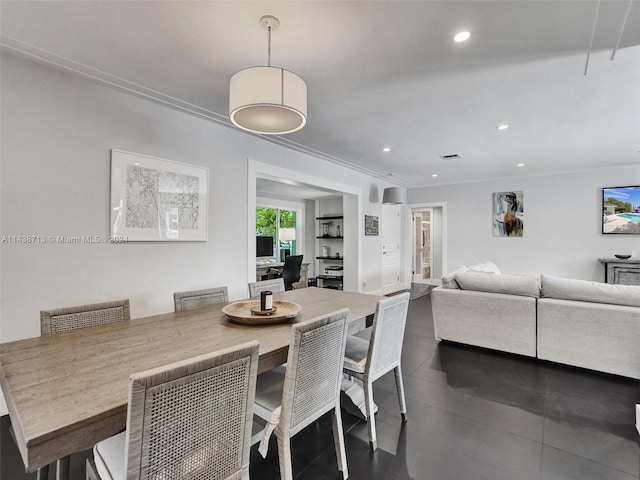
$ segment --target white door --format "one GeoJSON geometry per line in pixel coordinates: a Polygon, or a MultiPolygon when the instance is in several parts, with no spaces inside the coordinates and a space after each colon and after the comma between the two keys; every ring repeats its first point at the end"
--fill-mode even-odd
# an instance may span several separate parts
{"type": "Polygon", "coordinates": [[[382,205],[381,235],[382,239],[382,293],[384,294],[396,291],[400,288],[400,264],[401,260],[400,255],[401,221],[400,215],[401,209],[401,205],[382,205]]]}
{"type": "Polygon", "coordinates": [[[413,209],[412,214],[413,225],[412,228],[412,255],[413,281],[418,282],[431,279],[432,275],[432,270],[431,266],[433,262],[432,254],[433,232],[431,227],[432,221],[432,209],[413,209]]]}
{"type": "Polygon", "coordinates": [[[413,222],[412,235],[412,250],[413,265],[412,263],[413,271],[413,282],[422,280],[422,254],[424,246],[423,243],[424,235],[422,225],[423,217],[421,211],[414,211],[412,217],[413,222]]]}

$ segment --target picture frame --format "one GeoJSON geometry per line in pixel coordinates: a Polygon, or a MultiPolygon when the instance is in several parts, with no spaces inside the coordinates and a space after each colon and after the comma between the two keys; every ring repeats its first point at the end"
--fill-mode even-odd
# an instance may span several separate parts
{"type": "Polygon", "coordinates": [[[377,236],[379,232],[379,216],[365,215],[364,220],[365,223],[364,228],[365,236],[377,236]]]}
{"type": "Polygon", "coordinates": [[[208,168],[178,162],[146,155],[112,149],[111,154],[111,190],[110,213],[111,236],[132,241],[160,241],[165,242],[204,241],[208,240],[208,168]]]}
{"type": "Polygon", "coordinates": [[[505,191],[503,192],[493,192],[492,197],[493,212],[492,215],[492,228],[494,237],[523,237],[524,229],[524,191],[505,191]]]}
{"type": "Polygon", "coordinates": [[[608,187],[602,188],[602,228],[601,233],[605,235],[640,235],[640,185],[634,185],[630,186],[608,187]]]}

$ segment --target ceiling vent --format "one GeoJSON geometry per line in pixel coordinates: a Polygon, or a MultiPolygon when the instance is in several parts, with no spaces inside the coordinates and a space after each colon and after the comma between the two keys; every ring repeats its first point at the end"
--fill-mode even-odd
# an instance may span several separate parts
{"type": "Polygon", "coordinates": [[[459,159],[463,158],[459,155],[457,154],[451,154],[449,155],[442,155],[438,157],[442,159],[443,160],[450,160],[459,159]]]}

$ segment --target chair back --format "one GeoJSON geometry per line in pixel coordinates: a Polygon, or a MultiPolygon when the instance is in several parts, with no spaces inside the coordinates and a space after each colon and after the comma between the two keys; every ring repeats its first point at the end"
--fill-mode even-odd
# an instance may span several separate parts
{"type": "Polygon", "coordinates": [[[259,342],[253,341],[238,346],[189,359],[130,376],[129,404],[126,435],[126,479],[179,479],[208,480],[234,478],[248,480],[252,416],[258,360],[259,342]]]}
{"type": "Polygon", "coordinates": [[[374,318],[365,371],[364,376],[373,381],[388,372],[400,364],[410,294],[406,292],[401,294],[385,298],[378,301],[374,318]]]}
{"type": "Polygon", "coordinates": [[[217,304],[228,302],[228,290],[226,286],[215,288],[174,293],[174,308],[176,312],[217,304]]]}
{"type": "Polygon", "coordinates": [[[47,335],[61,333],[78,329],[102,325],[119,321],[130,320],[130,312],[129,299],[123,300],[78,306],[49,310],[44,310],[40,312],[41,325],[41,335],[47,335]]]}
{"type": "Polygon", "coordinates": [[[292,340],[289,350],[284,384],[279,428],[289,436],[294,435],[327,412],[334,408],[339,408],[339,399],[347,331],[346,324],[348,309],[342,309],[331,314],[294,325],[292,329],[292,340]]]}
{"type": "Polygon", "coordinates": [[[279,292],[285,292],[285,286],[284,282],[282,278],[277,278],[268,280],[253,282],[249,283],[249,288],[250,298],[259,297],[262,291],[270,291],[274,293],[279,292]]]}
{"type": "Polygon", "coordinates": [[[282,277],[284,281],[285,286],[288,287],[294,283],[298,282],[302,276],[300,272],[303,258],[303,255],[296,255],[294,256],[286,256],[283,268],[282,277]]]}

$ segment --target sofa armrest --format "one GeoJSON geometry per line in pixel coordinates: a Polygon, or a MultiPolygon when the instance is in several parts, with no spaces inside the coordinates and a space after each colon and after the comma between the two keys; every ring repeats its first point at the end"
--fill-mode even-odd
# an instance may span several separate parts
{"type": "Polygon", "coordinates": [[[442,339],[535,357],[536,353],[536,298],[523,296],[465,290],[445,289],[438,287],[431,291],[435,338],[438,340],[442,339]]]}

